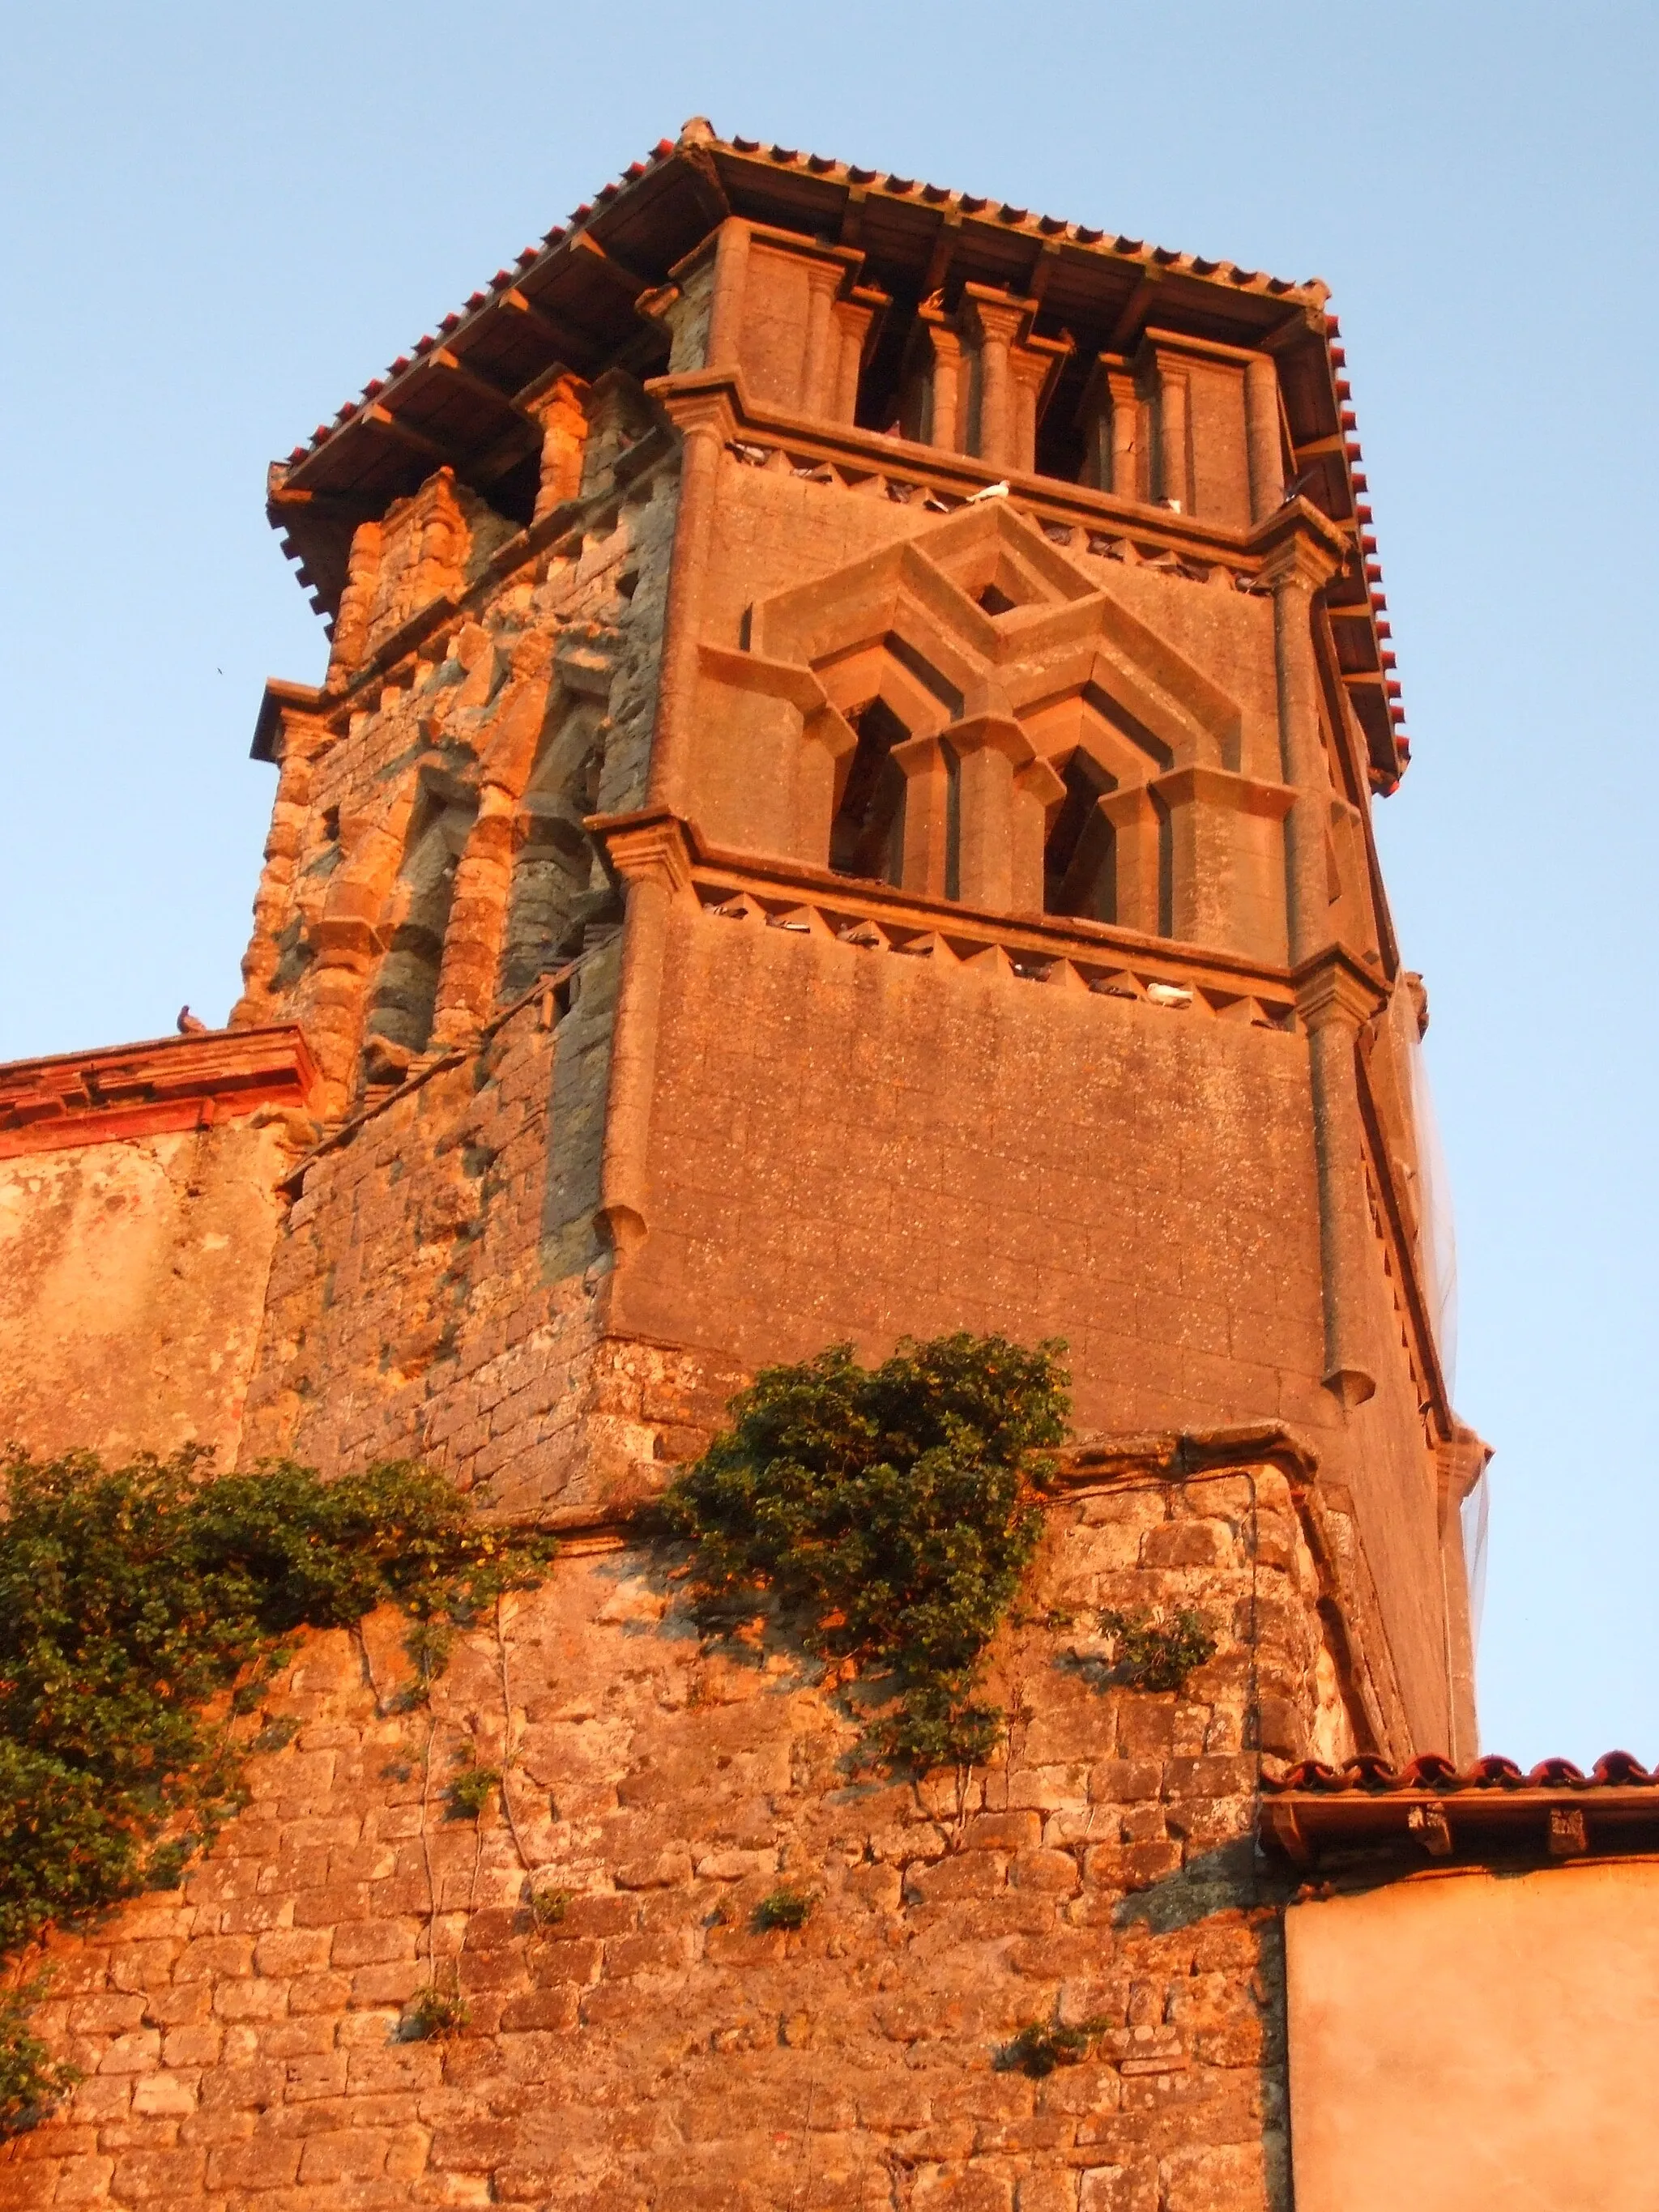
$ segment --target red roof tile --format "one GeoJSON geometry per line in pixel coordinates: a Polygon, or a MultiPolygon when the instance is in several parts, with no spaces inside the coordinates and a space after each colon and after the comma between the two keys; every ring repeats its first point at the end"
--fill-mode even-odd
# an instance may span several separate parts
{"type": "MultiPolygon", "coordinates": [[[[573,213],[570,231],[556,228],[517,258],[517,274],[499,270],[489,289],[474,292],[463,309],[444,317],[439,329],[464,349],[475,323],[492,312],[503,289],[548,281],[587,232],[601,227],[607,240],[643,191],[653,191],[665,164],[712,161],[731,182],[732,166],[793,173],[801,185],[866,191],[872,202],[921,204],[1049,245],[1064,244],[1109,260],[1137,262],[1161,274],[1229,287],[1232,292],[1302,303],[1316,329],[1324,331],[1329,399],[1341,445],[1340,466],[1349,495],[1365,488],[1348,383],[1338,373],[1346,366],[1336,316],[1329,312],[1328,289],[1317,278],[1297,283],[1219,260],[1188,254],[950,189],[743,137],[721,140],[701,121],[688,125],[678,144],[665,138],[573,213]]],[[[313,433],[309,449],[296,448],[287,471],[301,483],[313,480],[310,464],[362,415],[362,401],[351,400],[313,433]]],[[[404,380],[420,376],[434,341],[426,337],[364,392],[396,416],[404,380]]],[[[1395,702],[1376,725],[1383,788],[1393,787],[1386,726],[1392,725],[1398,760],[1408,757],[1401,708],[1395,702]]],[[[1363,573],[1376,632],[1382,633],[1380,568],[1370,560],[1363,573]]]]}

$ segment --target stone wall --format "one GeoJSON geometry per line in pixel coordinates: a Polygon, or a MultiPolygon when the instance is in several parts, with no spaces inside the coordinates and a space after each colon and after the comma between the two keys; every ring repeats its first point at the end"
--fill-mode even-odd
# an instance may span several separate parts
{"type": "Polygon", "coordinates": [[[1080,1431],[1129,1431],[1255,1418],[1339,1429],[1340,1411],[1319,1382],[1322,1355],[1317,1200],[1304,1043],[1297,1036],[1024,981],[1010,972],[896,955],[703,911],[688,898],[678,904],[667,957],[651,1147],[650,1239],[625,1268],[618,1297],[626,1327],[667,1342],[730,1347],[747,1363],[804,1356],[848,1335],[873,1353],[906,1330],[922,1337],[958,1327],[1068,1340],[1080,1431]]]}
{"type": "Polygon", "coordinates": [[[615,987],[614,937],[495,1026],[477,1050],[453,1054],[353,1123],[304,1168],[270,1279],[265,1326],[250,1397],[244,1460],[282,1454],[332,1470],[386,1457],[422,1456],[496,1508],[590,1520],[660,1480],[659,1457],[679,1457],[714,1425],[737,1377],[730,1362],[609,1340],[611,1254],[594,1228],[615,987]]]}
{"type": "Polygon", "coordinates": [[[855,2207],[944,2212],[1241,2212],[1287,2203],[1280,1901],[1250,1842],[1260,1752],[1340,1755],[1352,1740],[1316,1609],[1320,1585],[1285,1473],[1258,1462],[1174,1481],[1143,1475],[1058,1497],[1021,1620],[997,1645],[991,1684],[1011,1716],[1003,1751],[986,1771],[911,1784],[860,1774],[849,1706],[776,1623],[732,1644],[701,1638],[679,1591],[678,1553],[599,1535],[571,1548],[542,1588],[461,1642],[427,1710],[397,1711],[407,1669],[395,1618],[307,1642],[267,1709],[300,1723],[291,1745],[252,1762],[252,1802],[176,1893],[146,1898],[52,1953],[55,1990],[41,2021],[87,2075],[68,2109],[0,2159],[0,2207],[165,2205],[211,2212],[357,2212],[428,2204],[815,2212],[855,2207]],[[1114,1686],[1097,1609],[1192,1603],[1220,1640],[1180,1695],[1114,1686]],[[461,1760],[504,1765],[513,1818],[446,1819],[442,1791],[461,1760]],[[1038,2079],[1009,2062],[1024,2025],[1091,2024],[1091,2055],[1038,2079]],[[453,2040],[406,2040],[403,2009],[433,1976],[471,2008],[453,2040]],[[818,1900],[799,1932],[756,1932],[755,1906],[785,1879],[818,1900]],[[528,1873],[569,1893],[563,1917],[538,1936],[525,1905],[528,1873]]]}
{"type": "Polygon", "coordinates": [[[143,1449],[164,1453],[188,1442],[213,1448],[225,1466],[234,1459],[263,1314],[266,1278],[283,1213],[276,1185],[296,1158],[284,1115],[275,1112],[200,1129],[173,1130],[0,1158],[0,1442],[16,1440],[45,1455],[84,1446],[114,1460],[143,1449]]]}

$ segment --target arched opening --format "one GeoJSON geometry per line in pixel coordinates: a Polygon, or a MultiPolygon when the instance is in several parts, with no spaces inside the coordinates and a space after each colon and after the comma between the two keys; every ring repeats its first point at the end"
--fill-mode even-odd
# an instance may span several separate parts
{"type": "Polygon", "coordinates": [[[1047,912],[1109,922],[1116,920],[1115,842],[1112,825],[1099,802],[1116,787],[1116,781],[1080,747],[1073,751],[1060,770],[1066,793],[1050,826],[1044,849],[1044,908],[1047,912]]]}
{"type": "Polygon", "coordinates": [[[831,870],[840,874],[897,884],[902,881],[903,776],[891,757],[894,749],[909,738],[910,732],[883,699],[876,698],[848,717],[857,732],[858,743],[849,764],[842,798],[831,825],[829,860],[831,870]]]}

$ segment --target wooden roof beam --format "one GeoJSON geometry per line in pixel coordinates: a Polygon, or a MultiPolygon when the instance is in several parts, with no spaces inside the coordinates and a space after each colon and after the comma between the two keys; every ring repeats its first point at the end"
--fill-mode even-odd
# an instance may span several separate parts
{"type": "Polygon", "coordinates": [[[569,255],[572,266],[584,265],[599,274],[617,289],[626,293],[630,306],[644,292],[652,288],[652,280],[638,274],[605,248],[586,230],[576,233],[569,242],[569,255]]]}
{"type": "Polygon", "coordinates": [[[423,358],[427,368],[441,370],[465,388],[504,409],[516,414],[520,411],[511,394],[470,366],[448,347],[437,348],[423,358]]]}
{"type": "Polygon", "coordinates": [[[961,236],[962,216],[957,210],[947,210],[942,214],[921,289],[921,297],[929,300],[945,286],[961,236]]]}
{"type": "Polygon", "coordinates": [[[534,331],[551,346],[558,357],[591,358],[603,349],[597,340],[530,300],[516,286],[501,294],[496,303],[500,311],[521,318],[527,327],[534,331]]]}
{"type": "Polygon", "coordinates": [[[1119,354],[1127,352],[1140,335],[1159,297],[1165,279],[1160,270],[1147,270],[1139,279],[1118,314],[1103,351],[1119,354]]]}
{"type": "Polygon", "coordinates": [[[360,423],[378,428],[416,454],[439,465],[453,465],[455,457],[448,447],[392,414],[391,410],[378,401],[362,408],[356,419],[360,423]]]}

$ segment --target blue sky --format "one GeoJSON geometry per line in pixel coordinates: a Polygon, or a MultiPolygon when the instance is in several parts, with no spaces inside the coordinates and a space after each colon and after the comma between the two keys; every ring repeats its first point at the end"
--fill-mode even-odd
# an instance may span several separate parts
{"type": "Polygon", "coordinates": [[[166,1032],[182,1000],[217,1022],[233,998],[272,787],[246,752],[264,677],[317,678],[325,641],[262,519],[263,470],[495,269],[685,118],[875,165],[1333,288],[1348,353],[1417,762],[1378,824],[1402,941],[1432,998],[1429,1052],[1460,1219],[1462,1409],[1498,1447],[1481,1682],[1486,1747],[1589,1758],[1614,1742],[1659,1758],[1655,1489],[1653,692],[1657,10],[1644,4],[1259,4],[842,5],[566,6],[72,4],[8,12],[3,387],[9,677],[0,690],[9,803],[0,812],[0,1057],[166,1032]]]}

